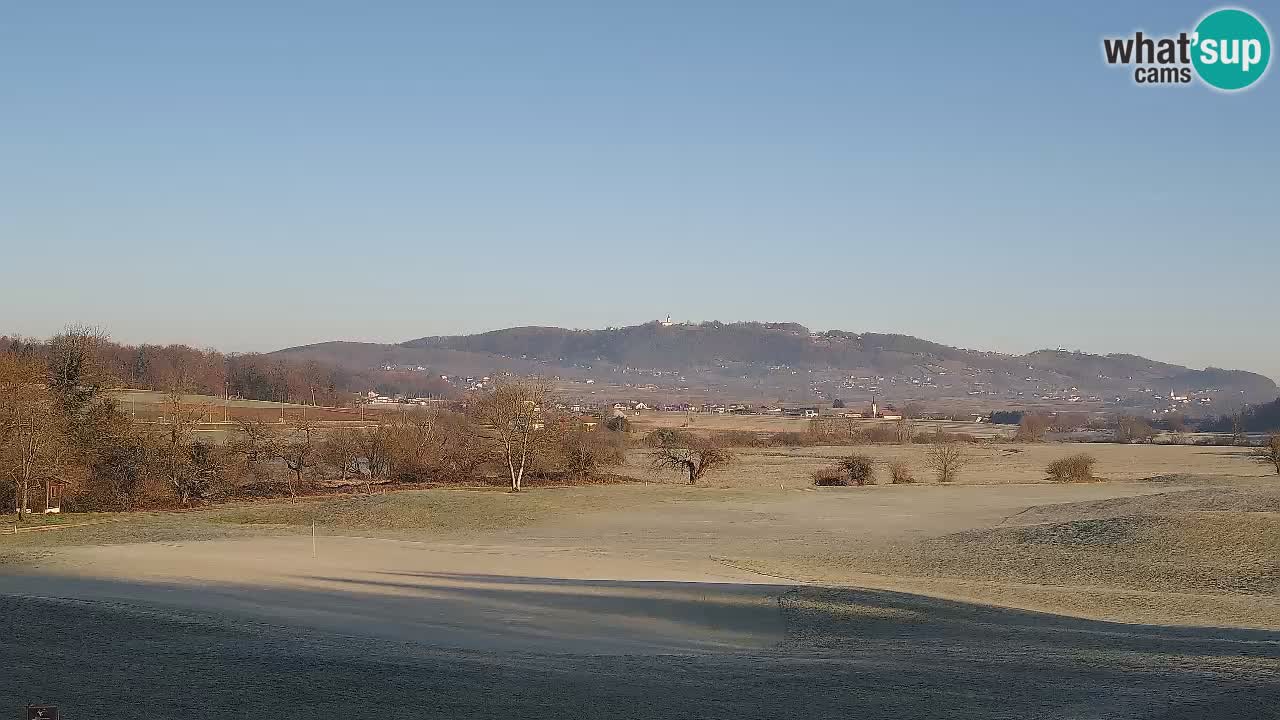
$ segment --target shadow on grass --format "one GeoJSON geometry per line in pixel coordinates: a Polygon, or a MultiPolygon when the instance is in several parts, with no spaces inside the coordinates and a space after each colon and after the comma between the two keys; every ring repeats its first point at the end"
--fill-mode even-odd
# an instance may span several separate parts
{"type": "Polygon", "coordinates": [[[611,581],[458,573],[373,573],[364,577],[303,576],[310,588],[132,583],[30,575],[0,579],[0,668],[0,706],[17,707],[33,699],[61,703],[67,717],[300,718],[386,716],[470,718],[785,718],[844,717],[905,718],[1155,718],[1274,717],[1280,702],[1280,634],[1262,631],[1118,624],[1002,609],[894,592],[771,585],[611,581]]]}

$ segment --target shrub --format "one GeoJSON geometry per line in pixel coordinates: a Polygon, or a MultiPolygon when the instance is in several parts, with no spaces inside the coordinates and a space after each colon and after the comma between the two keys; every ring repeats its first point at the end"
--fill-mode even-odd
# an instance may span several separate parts
{"type": "Polygon", "coordinates": [[[828,466],[815,471],[811,475],[816,486],[845,486],[849,485],[849,480],[847,474],[835,466],[828,466]]]}
{"type": "Polygon", "coordinates": [[[852,454],[840,460],[837,464],[838,469],[846,475],[850,485],[862,486],[876,484],[874,461],[869,456],[862,454],[852,454]]]}
{"type": "Polygon", "coordinates": [[[938,482],[943,483],[949,483],[955,481],[963,467],[968,464],[969,459],[962,445],[954,442],[934,443],[926,454],[926,463],[933,471],[938,482]]]}
{"type": "Polygon", "coordinates": [[[896,459],[888,462],[888,468],[892,484],[909,484],[917,482],[908,463],[904,460],[896,459]]]}
{"type": "Polygon", "coordinates": [[[817,486],[859,486],[876,484],[874,461],[868,456],[861,454],[854,454],[841,459],[834,464],[815,471],[810,474],[817,486]]]}
{"type": "Polygon", "coordinates": [[[625,437],[617,433],[576,430],[564,435],[559,441],[558,452],[551,454],[556,455],[555,474],[579,480],[584,480],[598,476],[605,468],[620,465],[625,462],[627,442],[625,437]]]}
{"type": "Polygon", "coordinates": [[[1050,479],[1056,482],[1087,482],[1093,479],[1093,468],[1096,463],[1096,457],[1086,453],[1081,453],[1061,458],[1050,463],[1046,469],[1050,479]]]}

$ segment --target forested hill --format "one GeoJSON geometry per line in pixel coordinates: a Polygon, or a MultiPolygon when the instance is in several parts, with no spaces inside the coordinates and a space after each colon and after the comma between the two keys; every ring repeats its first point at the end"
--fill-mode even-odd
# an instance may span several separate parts
{"type": "Polygon", "coordinates": [[[481,374],[503,370],[618,380],[615,373],[676,373],[688,387],[718,387],[731,394],[747,387],[780,397],[804,397],[910,394],[917,398],[984,395],[991,398],[1110,402],[1131,397],[1144,402],[1199,393],[1197,400],[1219,412],[1229,403],[1271,401],[1278,395],[1273,380],[1252,372],[1211,368],[1200,370],[1126,354],[1098,355],[1049,349],[1018,356],[957,348],[906,335],[836,331],[814,332],[797,323],[742,323],[652,324],[596,330],[572,330],[554,327],[517,327],[471,335],[426,337],[391,345],[337,342],[287,349],[280,353],[315,358],[360,370],[377,365],[426,367],[443,372],[481,374]]]}

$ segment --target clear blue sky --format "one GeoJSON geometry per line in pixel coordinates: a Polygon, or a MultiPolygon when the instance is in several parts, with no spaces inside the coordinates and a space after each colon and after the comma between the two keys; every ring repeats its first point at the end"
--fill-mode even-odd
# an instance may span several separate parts
{"type": "MultiPolygon", "coordinates": [[[[1014,351],[1056,346],[1258,370],[1280,378],[1277,271],[1280,266],[1280,85],[1274,69],[1251,91],[1225,96],[1202,86],[1143,88],[1101,61],[1102,36],[1185,31],[1215,5],[1183,2],[1122,3],[586,2],[81,2],[0,0],[0,332],[47,335],[69,321],[100,323],[122,341],[179,341],[231,350],[266,349],[328,339],[395,340],[529,324],[598,328],[659,318],[798,321],[815,328],[903,332],[966,347],[1014,351]]],[[[1273,26],[1280,24],[1280,4],[1247,4],[1273,26]]]]}

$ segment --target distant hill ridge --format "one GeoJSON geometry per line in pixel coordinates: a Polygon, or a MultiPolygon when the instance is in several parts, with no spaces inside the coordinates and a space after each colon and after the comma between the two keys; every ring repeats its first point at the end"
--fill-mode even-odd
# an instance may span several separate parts
{"type": "Polygon", "coordinates": [[[763,322],[676,324],[653,322],[642,325],[594,330],[573,330],[555,327],[515,327],[470,335],[425,337],[397,344],[330,342],[278,351],[360,368],[381,364],[430,366],[443,372],[487,372],[506,368],[518,372],[554,372],[571,376],[592,371],[667,371],[686,374],[690,385],[748,386],[765,393],[775,390],[837,395],[841,390],[856,391],[846,378],[868,377],[910,388],[922,388],[921,397],[982,393],[1016,397],[1018,392],[1047,397],[1054,388],[1086,398],[1112,398],[1134,392],[1167,393],[1214,390],[1248,402],[1272,401],[1278,393],[1275,382],[1259,373],[1213,368],[1198,370],[1128,354],[1099,355],[1046,349],[1019,356],[957,348],[906,335],[836,331],[814,332],[800,324],[763,322]]]}

